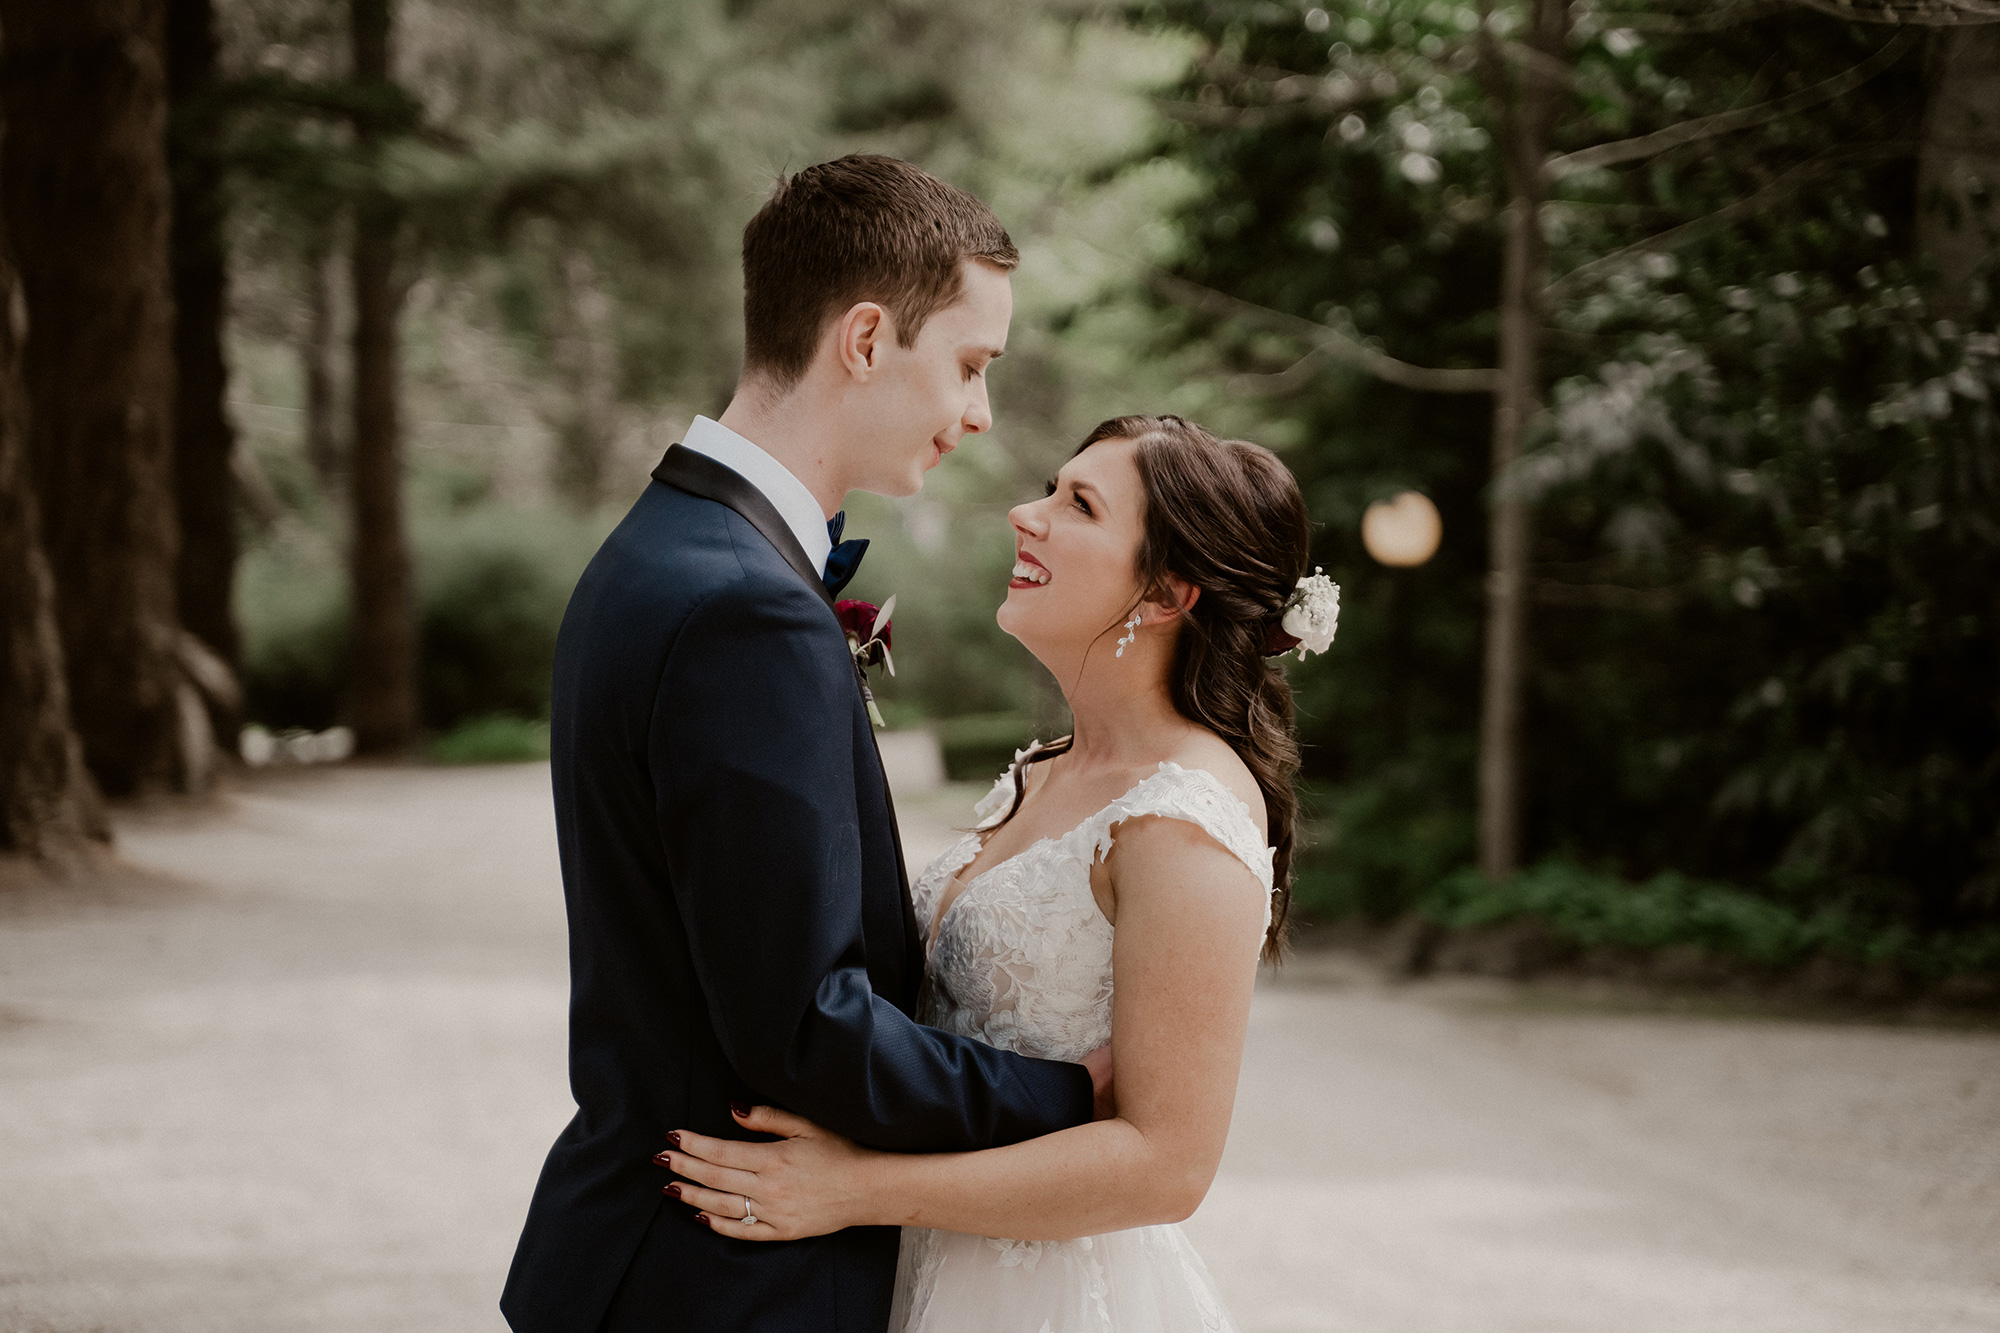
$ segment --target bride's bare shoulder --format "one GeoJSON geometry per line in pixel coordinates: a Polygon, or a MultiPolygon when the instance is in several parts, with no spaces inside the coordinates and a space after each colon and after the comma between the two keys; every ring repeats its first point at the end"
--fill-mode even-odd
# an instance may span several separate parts
{"type": "Polygon", "coordinates": [[[1223,783],[1236,797],[1247,805],[1259,828],[1267,828],[1267,811],[1262,791],[1248,767],[1227,742],[1206,729],[1196,728],[1170,758],[1184,769],[1203,769],[1223,783]]]}

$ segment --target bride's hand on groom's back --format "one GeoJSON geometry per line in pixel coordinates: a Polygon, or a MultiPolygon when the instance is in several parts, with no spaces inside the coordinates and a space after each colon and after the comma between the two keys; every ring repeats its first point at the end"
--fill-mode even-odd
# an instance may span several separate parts
{"type": "Polygon", "coordinates": [[[769,1106],[731,1108],[737,1123],[745,1129],[780,1137],[778,1142],[751,1142],[713,1138],[682,1129],[668,1136],[673,1145],[654,1159],[681,1178],[665,1187],[667,1194],[697,1211],[697,1219],[719,1233],[740,1239],[767,1241],[800,1239],[877,1221],[865,1214],[867,1163],[878,1155],[801,1117],[769,1106]],[[747,1209],[755,1221],[743,1221],[747,1209]]]}

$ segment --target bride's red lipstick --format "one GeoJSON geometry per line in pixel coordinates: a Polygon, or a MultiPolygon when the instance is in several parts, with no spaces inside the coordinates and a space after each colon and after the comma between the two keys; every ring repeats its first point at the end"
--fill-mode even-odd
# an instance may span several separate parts
{"type": "MultiPolygon", "coordinates": [[[[1012,589],[1023,589],[1038,588],[1046,585],[1040,582],[1016,577],[1009,580],[1008,587],[1012,589]]],[[[1017,551],[1017,563],[1023,563],[1047,572],[1047,567],[1025,551],[1017,551]]]]}

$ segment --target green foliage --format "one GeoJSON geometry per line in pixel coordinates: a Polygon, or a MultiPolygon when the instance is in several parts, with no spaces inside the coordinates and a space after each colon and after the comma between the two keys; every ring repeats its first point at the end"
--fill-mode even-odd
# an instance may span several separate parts
{"type": "MultiPolygon", "coordinates": [[[[496,714],[545,718],[556,634],[571,589],[608,527],[608,517],[578,518],[559,511],[536,511],[489,505],[454,513],[420,514],[415,523],[420,643],[420,696],[424,726],[441,731],[496,714]]],[[[250,718],[274,729],[328,727],[343,718],[347,643],[345,573],[321,537],[304,531],[251,550],[239,575],[238,615],[245,631],[245,680],[250,718]]]]}
{"type": "Polygon", "coordinates": [[[1358,916],[1381,922],[1400,914],[1445,876],[1471,858],[1474,826],[1468,801],[1443,798],[1429,787],[1428,775],[1442,768],[1463,767],[1463,759],[1415,759],[1386,766],[1365,778],[1348,784],[1302,783],[1302,851],[1295,864],[1294,903],[1302,915],[1327,920],[1358,916]]]}
{"type": "Polygon", "coordinates": [[[1714,272],[1682,279],[1663,267],[1658,282],[1635,279],[1615,301],[1651,312],[1623,358],[1560,386],[1554,442],[1528,461],[1520,478],[1571,531],[1599,529],[1597,566],[1672,592],[1671,610],[1634,617],[1619,655],[1669,662],[1706,686],[1698,702],[1669,680],[1641,677],[1651,708],[1625,718],[1619,744],[1639,751],[1610,794],[1655,813],[1652,838],[1675,844],[1681,865],[1744,870],[1766,865],[1786,896],[1834,897],[1889,911],[1925,930],[1990,918],[2000,901],[1992,822],[2000,803],[2000,730],[1993,685],[2000,635],[1992,589],[2000,586],[2000,440],[1991,401],[2000,387],[2000,339],[1927,318],[1918,288],[1862,273],[1782,272],[1721,294],[1732,316],[1712,325],[1667,292],[1716,280],[1714,272]]]}
{"type": "MultiPolygon", "coordinates": [[[[1625,27],[1575,6],[1568,79],[1551,146],[1564,153],[1798,95],[1861,69],[1842,94],[1624,163],[1554,173],[1541,224],[1555,277],[1543,361],[1553,410],[1533,427],[1538,449],[1506,480],[1536,501],[1526,780],[1528,847],[1624,878],[1675,872],[1726,883],[1804,921],[1833,908],[1926,937],[2000,919],[2000,627],[1994,309],[1942,323],[1928,305],[1912,159],[1927,95],[1921,46],[1889,29],[1792,10],[1751,10],[1693,33],[1664,15],[1625,27]]],[[[1477,11],[1437,0],[1338,0],[1320,7],[1172,0],[1136,12],[1203,42],[1173,102],[1164,149],[1200,177],[1200,204],[1183,211],[1181,276],[1267,307],[1343,329],[1408,362],[1444,367],[1494,364],[1502,111],[1481,72],[1477,11]]],[[[1345,586],[1343,635],[1334,653],[1294,670],[1320,822],[1301,865],[1300,903],[1310,911],[1386,916],[1418,903],[1464,846],[1472,806],[1490,401],[1417,393],[1341,370],[1253,324],[1161,310],[1179,347],[1266,397],[1256,434],[1284,445],[1322,528],[1314,556],[1345,586]],[[1375,567],[1355,540],[1365,504],[1405,485],[1431,495],[1444,515],[1443,549],[1420,571],[1375,567]]],[[[1519,25],[1518,6],[1497,4],[1494,37],[1519,25]]]]}
{"type": "Polygon", "coordinates": [[[954,781],[989,781],[1007,769],[1019,750],[1036,738],[1037,729],[1030,718],[1017,713],[991,713],[951,717],[933,726],[942,750],[948,777],[954,781]]]}
{"type": "MultiPolygon", "coordinates": [[[[897,604],[897,678],[875,673],[884,709],[902,725],[939,725],[953,774],[985,779],[1028,737],[1066,729],[1054,683],[993,621],[1011,554],[1005,508],[1031,495],[1093,422],[1122,411],[1175,411],[1276,447],[1299,476],[1318,527],[1313,558],[1344,585],[1343,633],[1333,654],[1286,667],[1297,686],[1309,784],[1297,893],[1304,912],[1388,918],[1422,903],[1500,911],[1452,873],[1470,857],[1490,475],[1490,398],[1406,390],[1351,370],[1282,332],[1156,303],[1139,280],[1149,264],[1430,367],[1494,363],[1505,118],[1480,64],[1479,7],[1454,0],[1145,0],[1114,16],[1017,0],[919,6],[464,0],[404,10],[403,100],[365,107],[342,81],[344,28],[301,0],[230,0],[223,8],[239,102],[222,124],[239,194],[233,274],[255,455],[290,518],[254,542],[241,587],[253,713],[274,725],[323,726],[339,718],[344,630],[337,480],[315,474],[288,432],[300,393],[271,364],[301,341],[299,258],[322,253],[353,190],[386,189],[404,206],[413,288],[403,330],[428,726],[543,715],[549,650],[566,593],[602,526],[598,503],[623,504],[691,414],[726,402],[736,368],[734,241],[773,173],[857,148],[909,156],[991,201],[1024,251],[1011,344],[994,377],[997,431],[971,441],[910,500],[854,499],[849,532],[876,542],[852,595],[897,604]],[[1383,569],[1357,539],[1365,506],[1405,488],[1424,491],[1444,515],[1444,546],[1422,569],[1383,569]],[[351,153],[354,114],[401,118],[379,163],[351,153]]],[[[1625,941],[1697,940],[1745,958],[1972,937],[2000,917],[2000,559],[1994,310],[1940,322],[1924,266],[1912,146],[1921,136],[1927,84],[1923,44],[1796,7],[1745,6],[1684,32],[1689,6],[1632,4],[1629,27],[1577,5],[1553,147],[1559,155],[1800,94],[1865,65],[1847,92],[1665,152],[1554,175],[1541,223],[1558,289],[1544,320],[1546,413],[1510,486],[1534,498],[1526,838],[1540,868],[1504,900],[1625,941]],[[1669,233],[1668,251],[1625,250],[1669,233]]],[[[1491,35],[1505,47],[1520,7],[1500,0],[1491,35]]]]}
{"type": "Polygon", "coordinates": [[[318,731],[333,725],[341,719],[348,635],[348,606],[345,581],[338,566],[316,549],[289,543],[271,543],[246,551],[237,572],[236,617],[244,635],[242,668],[247,717],[274,730],[297,728],[318,731]]]}
{"type": "MultiPolygon", "coordinates": [[[[1204,43],[1168,107],[1175,123],[1162,146],[1197,176],[1201,189],[1177,220],[1184,236],[1179,275],[1289,315],[1329,324],[1406,361],[1437,367],[1491,366],[1499,267],[1491,107],[1469,72],[1468,5],[1328,5],[1316,32],[1306,10],[1239,4],[1173,3],[1141,7],[1148,19],[1197,33],[1204,43]]],[[[1490,401],[1485,395],[1418,394],[1337,367],[1292,341],[1247,325],[1161,308],[1155,322],[1170,343],[1206,351],[1206,374],[1239,386],[1240,432],[1278,448],[1301,481],[1316,525],[1313,557],[1343,588],[1342,634],[1332,654],[1287,667],[1297,692],[1312,805],[1321,812],[1300,865],[1299,904],[1307,913],[1395,915],[1469,853],[1473,803],[1490,401]],[[1443,515],[1444,544],[1421,569],[1391,571],[1372,562],[1358,540],[1366,505],[1408,488],[1428,494],[1443,515]]]]}
{"type": "MultiPolygon", "coordinates": [[[[230,141],[235,174],[237,395],[257,403],[246,432],[279,498],[332,544],[343,508],[338,477],[315,477],[298,442],[305,392],[287,363],[307,348],[305,264],[340,239],[335,220],[352,189],[383,188],[404,206],[410,295],[402,323],[407,445],[427,648],[445,659],[424,673],[428,724],[494,710],[539,711],[538,668],[574,559],[491,540],[462,557],[427,533],[442,517],[501,504],[535,510],[625,505],[695,411],[717,414],[733,387],[740,344],[736,276],[737,236],[778,173],[853,150],[888,151],[917,161],[989,199],[1029,258],[1015,284],[1017,314],[1007,359],[994,378],[999,430],[966,446],[917,498],[896,504],[856,496],[850,533],[877,542],[854,593],[879,602],[899,592],[897,678],[877,681],[885,708],[903,723],[998,711],[1027,717],[1046,735],[1062,725],[1044,672],[992,623],[1009,564],[1006,506],[1029,495],[1090,424],[1121,409],[1164,406],[1183,381],[1142,344],[1147,316],[1122,267],[1091,244],[1110,240],[1147,256],[1172,238],[1156,220],[1185,190],[1187,175],[1165,161],[1127,162],[1151,132],[1147,95],[1186,59],[1183,39],[1138,32],[1104,12],[1016,0],[894,8],[842,0],[806,6],[570,0],[530,8],[502,0],[458,0],[398,10],[399,75],[419,114],[378,166],[356,160],[347,145],[344,26],[304,0],[225,0],[225,64],[241,81],[230,141]]],[[[339,711],[337,661],[323,653],[321,712],[339,711]]]]}
{"type": "Polygon", "coordinates": [[[428,754],[437,763],[457,765],[527,762],[547,759],[549,754],[549,731],[547,722],[500,714],[475,718],[462,722],[431,743],[428,754]]]}
{"type": "Polygon", "coordinates": [[[569,594],[604,532],[597,525],[551,513],[533,513],[490,507],[429,521],[418,529],[422,716],[427,727],[448,728],[492,713],[545,718],[556,635],[569,594]]]}
{"type": "Polygon", "coordinates": [[[1835,907],[1805,913],[1730,886],[1666,872],[1635,886],[1558,859],[1546,861],[1504,882],[1490,881],[1469,868],[1446,877],[1419,901],[1425,917],[1445,927],[1467,929],[1520,920],[1537,920],[1559,939],[1583,949],[1607,948],[1648,952],[1693,945],[1715,955],[1774,970],[1793,968],[1820,954],[1852,962],[1890,966],[1929,981],[1960,974],[2000,975],[2000,926],[1922,936],[1904,927],[1881,925],[1835,907]]]}

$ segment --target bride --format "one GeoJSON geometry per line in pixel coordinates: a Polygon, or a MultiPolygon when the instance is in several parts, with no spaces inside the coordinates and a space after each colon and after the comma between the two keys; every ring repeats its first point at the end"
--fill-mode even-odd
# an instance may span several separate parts
{"type": "Polygon", "coordinates": [[[1271,452],[1171,417],[1120,417],[1096,427],[1039,500],[1011,511],[1018,556],[998,620],[1057,677],[1075,719],[1071,738],[1025,749],[977,810],[979,823],[920,876],[912,893],[930,957],[921,1021],[1015,1051],[1070,1062],[1112,1045],[1116,1117],[987,1152],[920,1155],[873,1152],[775,1107],[735,1107],[739,1125],[780,1139],[749,1143],[677,1132],[660,1160],[681,1178],[665,1188],[719,1233],[749,1241],[778,1241],[873,1224],[904,1226],[892,1326],[899,1333],[1193,1333],[1232,1328],[1206,1270],[1177,1225],[1203,1200],[1225,1146],[1258,957],[1274,957],[1285,921],[1295,808],[1291,689],[1267,657],[1297,645],[1324,651],[1337,617],[1337,590],[1322,576],[1304,577],[1309,523],[1296,481],[1271,452]]]}

